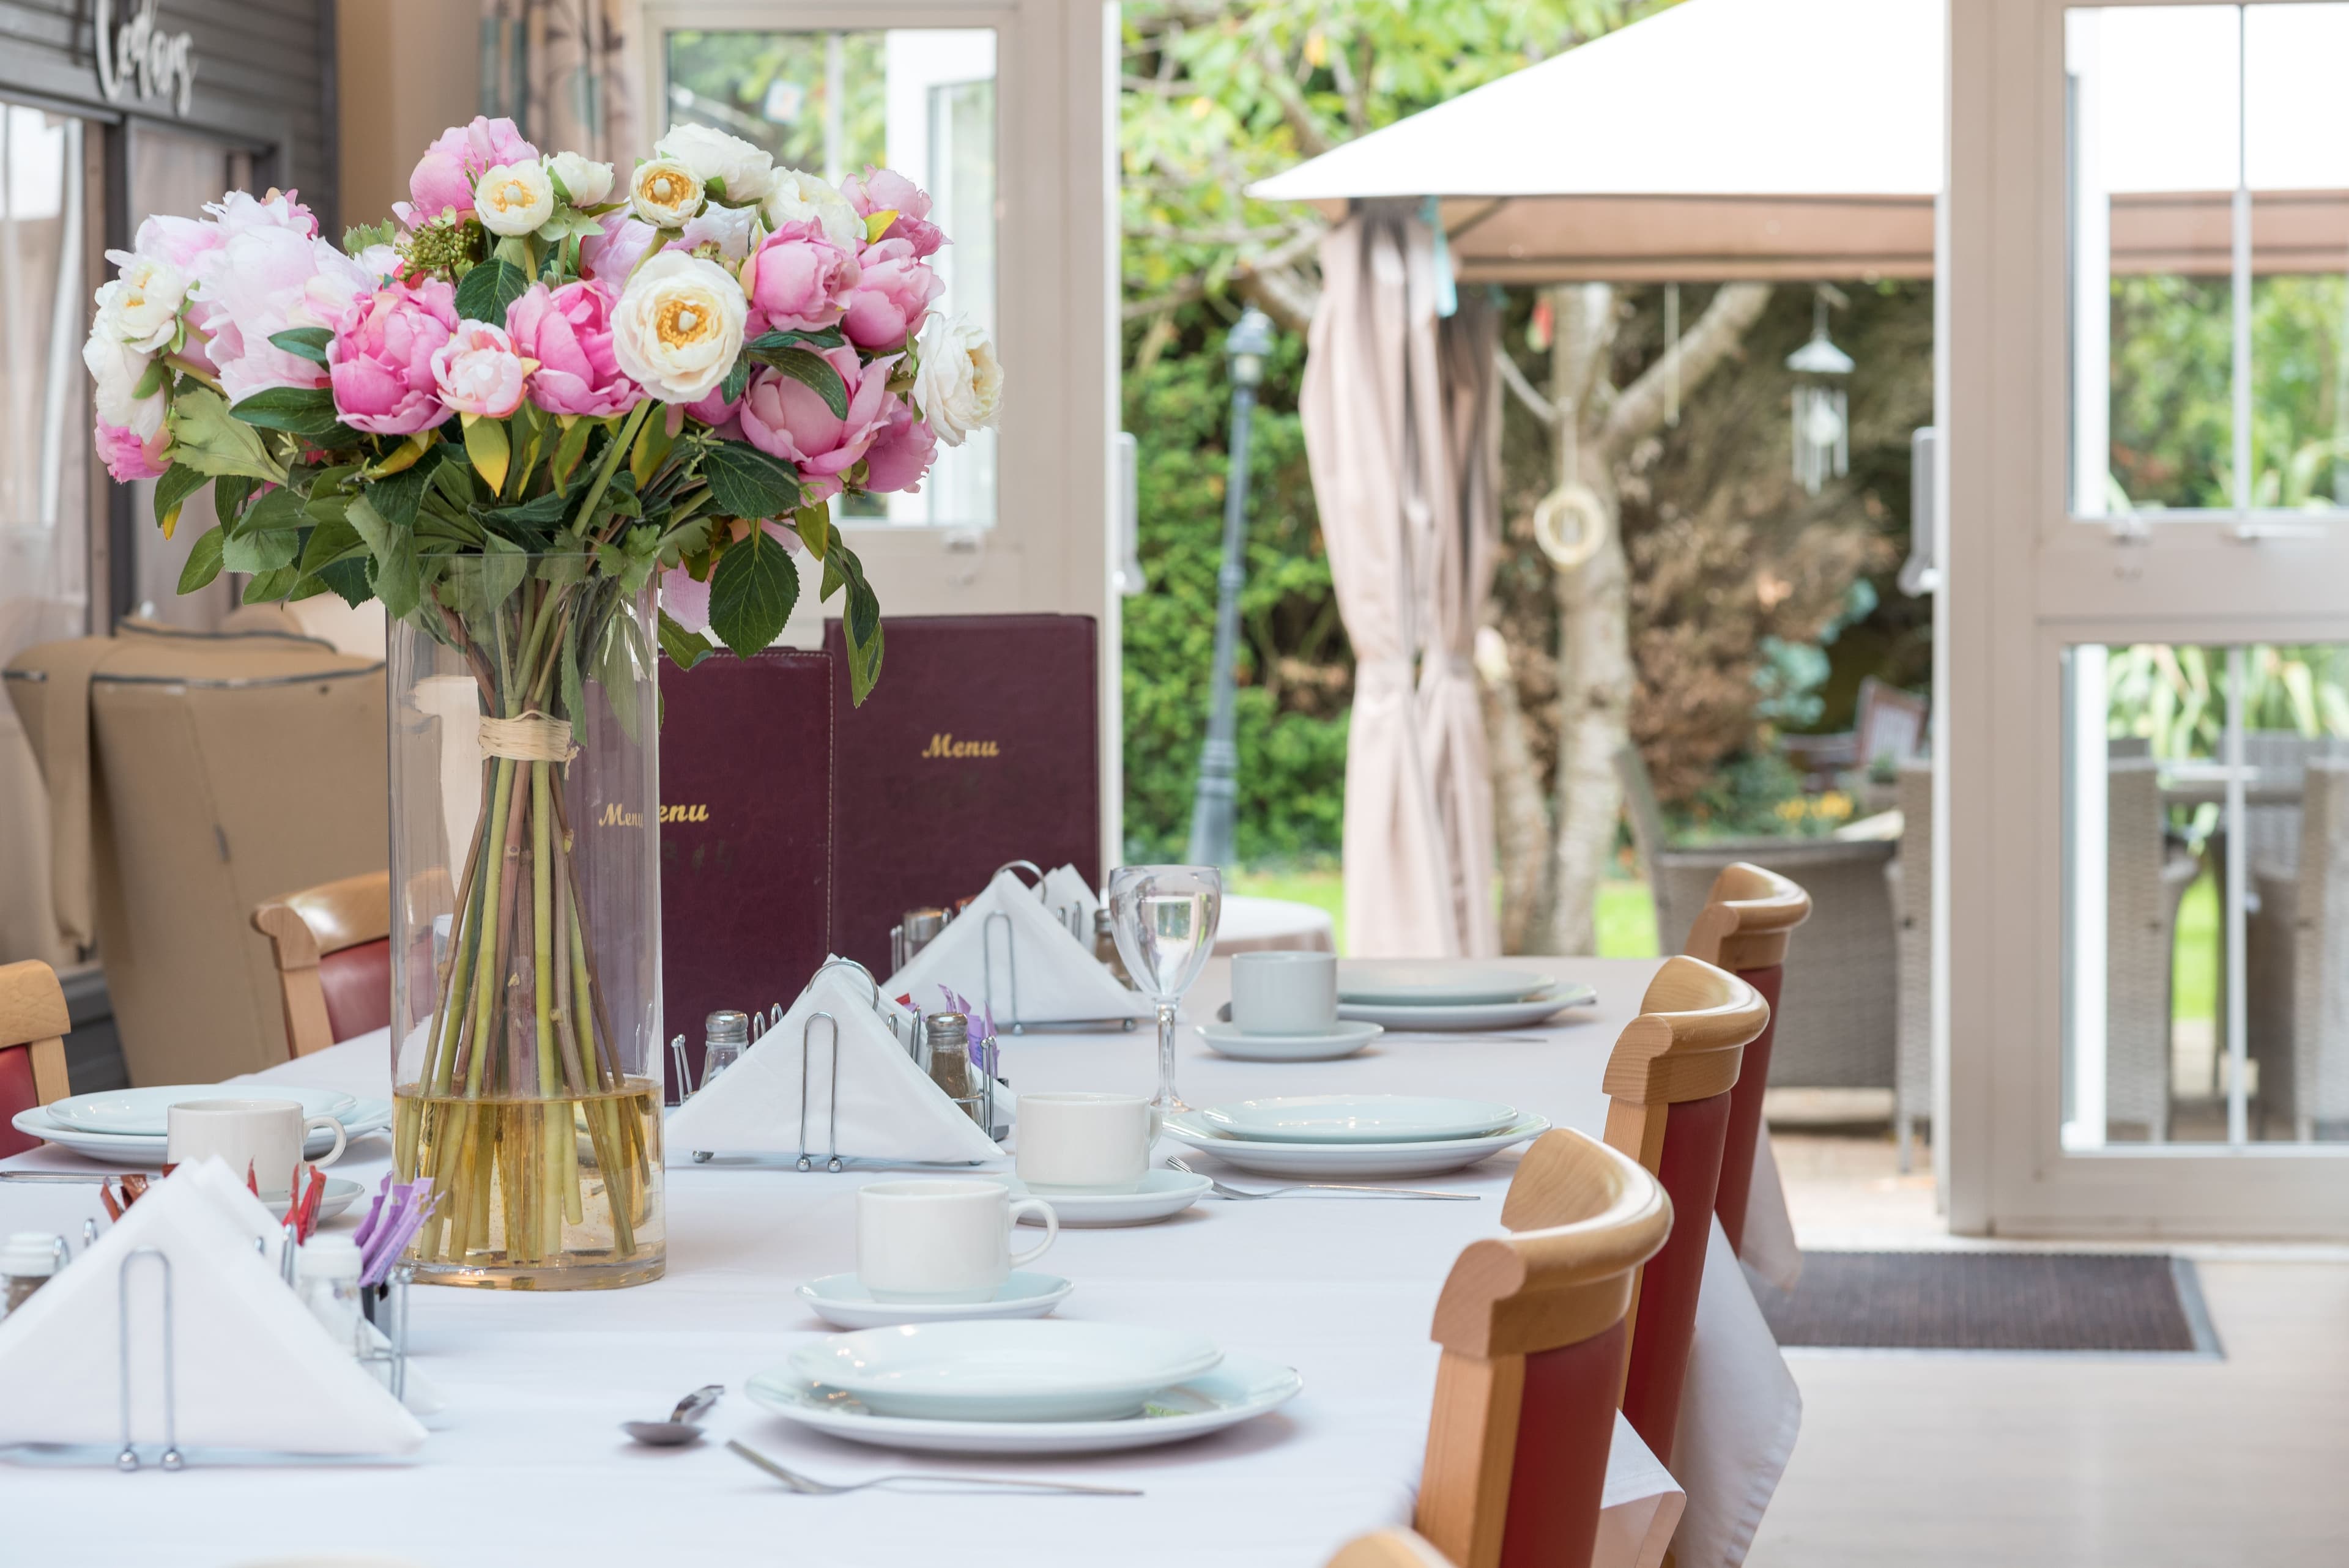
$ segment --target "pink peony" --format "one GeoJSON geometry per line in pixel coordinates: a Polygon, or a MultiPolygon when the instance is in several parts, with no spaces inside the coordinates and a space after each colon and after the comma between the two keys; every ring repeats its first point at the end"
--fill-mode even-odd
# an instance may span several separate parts
{"type": "Polygon", "coordinates": [[[932,208],[931,197],[897,171],[868,166],[862,179],[851,178],[841,189],[859,216],[868,218],[876,211],[892,211],[898,216],[875,240],[898,239],[911,243],[915,256],[928,257],[947,242],[940,230],[926,221],[932,208]]]}
{"type": "Polygon", "coordinates": [[[442,401],[457,413],[495,418],[510,417],[521,404],[535,362],[519,356],[506,329],[481,321],[461,320],[453,335],[430,355],[431,370],[442,401]]]}
{"type": "Polygon", "coordinates": [[[231,191],[219,202],[206,204],[205,211],[214,215],[225,233],[235,234],[260,229],[284,229],[311,240],[319,237],[319,223],[311,211],[297,201],[295,191],[280,191],[273,190],[261,199],[244,191],[231,191]]]}
{"type": "Polygon", "coordinates": [[[847,418],[835,417],[819,396],[802,382],[769,368],[753,375],[740,409],[743,433],[751,445],[796,465],[802,480],[804,505],[840,492],[843,476],[863,458],[886,427],[889,397],[886,383],[898,356],[892,356],[862,366],[854,349],[843,346],[821,354],[844,381],[848,397],[847,418]]]}
{"type": "Polygon", "coordinates": [[[895,396],[889,397],[885,426],[867,451],[865,490],[877,494],[895,491],[915,492],[936,454],[936,437],[927,423],[917,417],[908,400],[895,396]]]}
{"type": "Polygon", "coordinates": [[[160,478],[171,466],[163,455],[170,443],[169,430],[159,427],[154,435],[143,440],[134,429],[100,421],[93,428],[98,452],[114,480],[126,483],[138,480],[160,478]]]}
{"type": "Polygon", "coordinates": [[[543,284],[534,284],[508,308],[507,327],[516,354],[539,363],[529,386],[533,402],[550,413],[603,418],[626,412],[642,399],[643,393],[618,369],[612,347],[610,316],[616,291],[599,280],[585,280],[550,291],[543,284]]]}
{"type": "Polygon", "coordinates": [[[740,399],[730,402],[724,399],[722,385],[714,388],[698,400],[684,406],[684,411],[692,418],[733,438],[740,439],[739,412],[741,406],[740,399]]]}
{"type": "Polygon", "coordinates": [[[844,311],[843,296],[860,276],[856,259],[827,239],[819,224],[812,221],[786,221],[743,264],[740,276],[750,306],[747,332],[754,337],[771,329],[814,331],[838,324],[844,311]]]}
{"type": "Polygon", "coordinates": [[[429,147],[410,175],[411,212],[404,214],[411,222],[422,223],[452,210],[461,215],[472,212],[472,181],[491,167],[538,160],[538,150],[523,138],[512,119],[476,116],[468,126],[450,128],[429,147]]]}
{"type": "Polygon", "coordinates": [[[664,570],[660,575],[659,602],[661,610],[688,631],[704,632],[709,626],[710,585],[706,582],[695,582],[685,566],[680,565],[664,570]]]}
{"type": "Polygon", "coordinates": [[[232,403],[274,387],[312,387],[326,384],[326,375],[315,362],[276,348],[268,339],[291,327],[335,326],[375,284],[375,275],[327,241],[305,237],[298,228],[265,224],[231,231],[224,245],[199,255],[191,323],[205,339],[204,351],[218,371],[224,394],[232,403]]]}
{"type": "Polygon", "coordinates": [[[843,327],[849,341],[870,351],[901,347],[919,328],[932,301],[943,291],[944,283],[917,255],[911,242],[902,239],[885,239],[866,248],[859,260],[859,275],[846,295],[843,327]]]}
{"type": "Polygon", "coordinates": [[[658,243],[659,231],[621,211],[613,211],[601,218],[603,235],[583,237],[580,248],[580,265],[583,275],[603,280],[616,295],[640,260],[658,243]]]}
{"type": "Polygon", "coordinates": [[[156,214],[144,220],[138,229],[132,247],[138,254],[166,263],[192,275],[200,257],[226,244],[227,233],[218,222],[156,214]]]}
{"type": "Polygon", "coordinates": [[[436,278],[413,285],[395,282],[355,302],[338,326],[328,352],[334,397],[341,419],[353,428],[378,434],[407,435],[443,422],[451,411],[440,396],[432,361],[459,328],[451,285],[436,278]]]}

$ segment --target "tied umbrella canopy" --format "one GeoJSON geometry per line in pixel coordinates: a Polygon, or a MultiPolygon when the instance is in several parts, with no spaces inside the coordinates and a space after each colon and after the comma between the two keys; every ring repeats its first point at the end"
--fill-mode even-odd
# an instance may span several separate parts
{"type": "Polygon", "coordinates": [[[1463,953],[1451,857],[1435,799],[1414,686],[1414,665],[1441,541],[1455,532],[1438,349],[1437,277],[1433,232],[1406,208],[1381,204],[1350,216],[1322,242],[1323,292],[1312,323],[1300,404],[1308,455],[1337,598],[1358,662],[1350,734],[1343,842],[1349,948],[1364,956],[1454,956],[1463,953]]]}

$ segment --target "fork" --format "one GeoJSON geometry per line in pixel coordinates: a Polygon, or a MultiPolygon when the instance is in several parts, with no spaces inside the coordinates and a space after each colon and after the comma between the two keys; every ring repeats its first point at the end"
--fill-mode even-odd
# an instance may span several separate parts
{"type": "Polygon", "coordinates": [[[826,1482],[792,1470],[740,1441],[730,1439],[726,1447],[798,1493],[808,1495],[838,1495],[900,1482],[918,1482],[940,1490],[1004,1489],[1036,1492],[1109,1496],[1142,1496],[1142,1491],[1026,1478],[996,1478],[942,1473],[910,1472],[887,1475],[853,1483],[826,1482]]]}
{"type": "MultiPolygon", "coordinates": [[[[1248,1201],[1268,1199],[1294,1192],[1320,1191],[1361,1193],[1389,1198],[1443,1201],[1480,1201],[1481,1194],[1462,1192],[1317,1182],[1298,1183],[1269,1190],[1249,1191],[1231,1187],[1208,1175],[1213,1195],[1226,1200],[1248,1201]]],[[[1200,1175],[1179,1156],[1169,1156],[1165,1162],[1168,1168],[1188,1174],[1200,1175]]]]}

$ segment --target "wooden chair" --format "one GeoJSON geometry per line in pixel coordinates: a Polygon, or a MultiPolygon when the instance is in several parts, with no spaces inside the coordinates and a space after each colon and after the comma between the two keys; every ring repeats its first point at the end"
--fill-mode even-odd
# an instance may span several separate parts
{"type": "Polygon", "coordinates": [[[1743,1235],[1763,1117],[1778,1003],[1789,934],[1811,915],[1809,893],[1788,878],[1748,862],[1736,862],[1723,869],[1714,881],[1706,905],[1693,923],[1684,953],[1735,975],[1757,990],[1770,1009],[1770,1019],[1744,1050],[1736,1087],[1733,1089],[1715,1208],[1733,1249],[1743,1254],[1743,1235]]]}
{"type": "Polygon", "coordinates": [[[1388,1529],[1360,1536],[1347,1542],[1328,1563],[1325,1568],[1454,1568],[1454,1564],[1420,1534],[1408,1530],[1388,1529]]]}
{"type": "Polygon", "coordinates": [[[388,872],[380,872],[343,879],[264,903],[252,914],[253,926],[271,939],[279,973],[290,1057],[300,1057],[388,1024],[391,997],[388,872]]]}
{"type": "Polygon", "coordinates": [[[1661,1250],[1641,1270],[1634,1292],[1621,1400],[1624,1414],[1661,1463],[1670,1464],[1731,1108],[1744,1048],[1769,1022],[1769,1007],[1752,985],[1712,964],[1684,955],[1667,959],[1643,996],[1641,1013],[1623,1029],[1601,1083],[1610,1099],[1605,1140],[1657,1178],[1680,1220],[1661,1250]]]}
{"type": "MultiPolygon", "coordinates": [[[[1539,1226],[1471,1243],[1457,1259],[1439,1298],[1432,1334],[1443,1349],[1414,1525],[1436,1550],[1463,1568],[1588,1568],[1595,1542],[1637,1270],[1666,1243],[1673,1212],[1661,1184],[1632,1161],[1580,1133],[1561,1130],[1545,1134],[1525,1155],[1503,1212],[1505,1225],[1539,1220],[1539,1226]]],[[[1380,1566],[1408,1560],[1389,1556],[1359,1559],[1380,1566]]]]}
{"type": "Polygon", "coordinates": [[[0,966],[0,1158],[38,1148],[41,1140],[18,1132],[7,1121],[20,1112],[65,1098],[70,1091],[62,1037],[72,1028],[67,1003],[54,971],[44,962],[34,960],[0,966]]]}

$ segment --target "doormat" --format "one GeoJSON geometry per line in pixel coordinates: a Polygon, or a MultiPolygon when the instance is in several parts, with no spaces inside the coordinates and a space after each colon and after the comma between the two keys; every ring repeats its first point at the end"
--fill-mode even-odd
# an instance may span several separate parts
{"type": "Polygon", "coordinates": [[[1798,1287],[1789,1295],[1764,1288],[1756,1292],[1780,1346],[1868,1349],[2216,1356],[2220,1352],[2204,1311],[2193,1263],[2165,1254],[1913,1252],[1806,1252],[1798,1287]]]}

